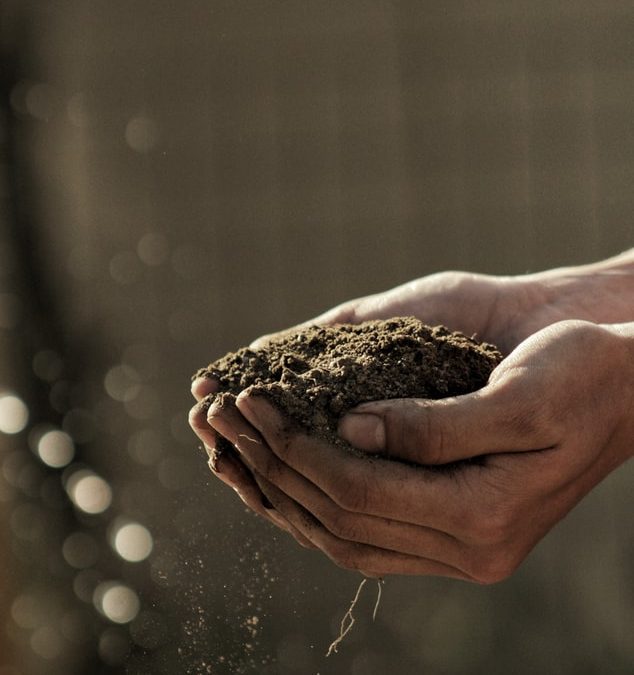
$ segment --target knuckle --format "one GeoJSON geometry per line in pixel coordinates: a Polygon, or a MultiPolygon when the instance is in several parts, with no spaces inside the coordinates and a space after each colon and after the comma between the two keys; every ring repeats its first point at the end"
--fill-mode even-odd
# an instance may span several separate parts
{"type": "Polygon", "coordinates": [[[439,425],[434,424],[428,402],[409,399],[398,400],[398,408],[388,408],[384,414],[384,419],[387,441],[387,447],[405,458],[409,456],[413,459],[419,459],[423,456],[425,463],[435,464],[439,462],[442,457],[444,446],[444,434],[439,425]]]}
{"type": "Polygon", "coordinates": [[[338,511],[337,513],[330,513],[325,515],[322,519],[322,523],[332,534],[341,539],[349,541],[364,541],[362,529],[359,525],[358,520],[349,514],[345,512],[338,511]]]}
{"type": "Polygon", "coordinates": [[[353,478],[347,476],[337,479],[333,486],[332,497],[336,504],[346,511],[357,512],[366,512],[369,501],[369,487],[366,480],[357,475],[353,478]]]}
{"type": "Polygon", "coordinates": [[[446,449],[446,434],[444,428],[439,424],[434,422],[427,406],[422,405],[417,416],[417,435],[420,443],[423,449],[426,461],[432,464],[440,464],[445,461],[446,449]]]}
{"type": "Polygon", "coordinates": [[[439,286],[446,291],[459,291],[463,289],[471,283],[475,275],[467,272],[461,271],[448,270],[448,271],[437,272],[429,277],[439,286]]]}

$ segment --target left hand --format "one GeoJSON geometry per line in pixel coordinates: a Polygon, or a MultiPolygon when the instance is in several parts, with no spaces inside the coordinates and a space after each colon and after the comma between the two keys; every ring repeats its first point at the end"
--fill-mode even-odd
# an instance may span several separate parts
{"type": "MultiPolygon", "coordinates": [[[[316,548],[278,512],[263,494],[250,471],[240,457],[236,455],[233,449],[227,448],[222,452],[218,453],[216,432],[208,423],[209,405],[206,398],[217,391],[217,383],[212,380],[202,378],[195,381],[191,390],[198,403],[190,410],[189,423],[201,441],[209,457],[208,465],[213,474],[228,486],[232,488],[247,507],[281,529],[292,534],[298,543],[306,548],[316,548]]],[[[237,434],[251,430],[234,404],[222,407],[222,416],[225,423],[237,434]]]]}
{"type": "Polygon", "coordinates": [[[487,386],[473,394],[436,401],[400,400],[367,403],[345,418],[340,428],[343,437],[375,456],[361,457],[291,428],[278,411],[262,397],[243,392],[236,401],[241,417],[210,407],[208,423],[235,445],[262,491],[293,529],[341,566],[362,571],[365,575],[408,574],[441,575],[485,583],[500,581],[512,573],[538,541],[596,484],[632,454],[634,379],[631,343],[607,328],[584,322],[568,321],[548,327],[525,340],[493,373],[487,386]],[[481,460],[435,471],[429,465],[443,465],[469,458],[481,460]]]}

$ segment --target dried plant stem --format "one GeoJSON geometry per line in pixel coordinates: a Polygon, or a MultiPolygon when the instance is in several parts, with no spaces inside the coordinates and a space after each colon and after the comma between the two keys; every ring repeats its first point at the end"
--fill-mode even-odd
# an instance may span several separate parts
{"type": "Polygon", "coordinates": [[[375,622],[377,613],[380,603],[382,595],[382,587],[384,580],[380,578],[376,580],[378,589],[377,592],[377,597],[372,617],[375,622]]]}
{"type": "Polygon", "coordinates": [[[261,445],[261,441],[258,440],[250,437],[246,434],[238,434],[238,439],[245,439],[255,444],[261,445]]]}
{"type": "MultiPolygon", "coordinates": [[[[337,653],[338,647],[345,637],[350,631],[355,623],[355,619],[353,615],[353,611],[360,597],[361,592],[368,579],[364,577],[358,587],[355,595],[347,611],[342,619],[340,626],[340,632],[338,636],[330,645],[326,654],[326,658],[333,653],[337,653]]],[[[377,579],[378,589],[377,598],[373,612],[373,621],[375,620],[381,598],[383,579],[377,579]]]]}

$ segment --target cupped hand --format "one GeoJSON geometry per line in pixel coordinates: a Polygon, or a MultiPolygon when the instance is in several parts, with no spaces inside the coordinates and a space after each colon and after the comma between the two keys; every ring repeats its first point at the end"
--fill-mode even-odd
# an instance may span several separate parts
{"type": "MultiPolygon", "coordinates": [[[[543,307],[538,287],[512,277],[498,277],[460,272],[445,272],[427,276],[382,293],[352,300],[336,307],[309,321],[284,331],[260,337],[251,344],[252,348],[262,347],[271,339],[307,325],[343,323],[358,323],[367,320],[412,315],[431,324],[441,323],[469,334],[476,334],[495,343],[511,343],[516,337],[519,318],[525,316],[529,307],[543,307]]],[[[213,452],[217,439],[216,433],[207,421],[209,406],[208,396],[218,391],[218,382],[201,376],[193,381],[191,391],[197,403],[190,411],[189,419],[190,425],[203,444],[211,458],[216,458],[209,465],[214,474],[237,492],[240,497],[253,511],[271,520],[278,518],[277,513],[262,508],[263,496],[251,473],[239,457],[226,452],[222,458],[213,452]]],[[[235,423],[237,411],[232,409],[229,413],[235,423]]]]}
{"type": "Polygon", "coordinates": [[[210,379],[201,378],[194,381],[191,391],[198,402],[189,412],[189,424],[199,438],[209,457],[208,465],[212,473],[223,482],[234,490],[239,497],[248,508],[280,528],[292,534],[301,545],[307,548],[313,548],[312,544],[283,517],[277,512],[262,492],[252,473],[232,447],[225,443],[221,448],[216,430],[208,423],[208,418],[215,416],[222,419],[238,436],[256,433],[239,412],[232,402],[227,402],[221,407],[217,404],[213,404],[211,395],[217,392],[218,383],[210,379]]]}
{"type": "Polygon", "coordinates": [[[513,572],[537,542],[596,484],[634,453],[634,370],[631,343],[610,328],[579,321],[565,321],[548,327],[527,339],[494,371],[487,386],[473,394],[436,401],[408,399],[366,403],[342,419],[339,433],[369,456],[360,456],[294,429],[262,396],[249,395],[248,390],[237,398],[237,405],[248,432],[226,416],[212,412],[208,423],[233,443],[266,498],[298,533],[340,565],[375,576],[390,574],[434,574],[488,583],[502,580],[513,572]]]}
{"type": "MultiPolygon", "coordinates": [[[[444,272],[424,277],[385,292],[349,301],[303,324],[357,323],[365,320],[408,315],[413,315],[430,324],[441,324],[496,344],[506,355],[526,337],[548,325],[564,318],[578,317],[596,320],[597,306],[588,308],[585,304],[592,295],[585,292],[586,273],[556,271],[541,274],[515,277],[501,277],[461,272],[444,272]],[[572,293],[568,287],[570,279],[574,280],[572,293]]],[[[211,466],[214,473],[235,490],[251,509],[282,526],[278,514],[262,507],[264,497],[251,472],[239,456],[226,453],[211,466]]],[[[217,382],[202,378],[194,381],[191,391],[198,402],[189,415],[191,426],[211,454],[217,435],[207,421],[208,402],[203,401],[207,395],[217,390],[217,382]]],[[[255,348],[262,345],[277,334],[261,337],[251,345],[255,348]]],[[[615,291],[613,297],[621,297],[615,291]]],[[[597,307],[602,312],[603,304],[597,307]]]]}
{"type": "Polygon", "coordinates": [[[449,328],[494,344],[506,354],[531,334],[552,323],[567,318],[587,318],[567,301],[566,294],[554,293],[549,278],[541,275],[515,276],[497,276],[455,271],[447,271],[423,277],[384,292],[348,301],[307,322],[281,332],[263,336],[254,341],[251,346],[256,348],[265,345],[268,340],[305,326],[318,324],[357,323],[374,319],[387,319],[399,316],[413,316],[430,325],[443,324],[449,328]]]}

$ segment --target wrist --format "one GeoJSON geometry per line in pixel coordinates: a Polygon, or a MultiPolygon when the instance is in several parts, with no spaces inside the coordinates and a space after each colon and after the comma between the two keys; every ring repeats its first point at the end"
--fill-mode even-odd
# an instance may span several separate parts
{"type": "Polygon", "coordinates": [[[516,278],[528,288],[530,293],[536,301],[549,307],[563,319],[577,319],[608,324],[634,321],[634,248],[620,255],[601,262],[573,267],[560,268],[516,278]]]}
{"type": "Polygon", "coordinates": [[[621,357],[617,364],[617,370],[614,377],[619,377],[621,385],[619,392],[619,399],[622,406],[622,425],[623,433],[621,434],[623,450],[622,455],[622,462],[634,456],[634,322],[617,324],[607,324],[600,326],[610,332],[615,339],[615,345],[614,352],[621,357]]]}

